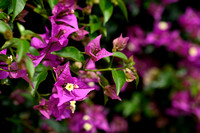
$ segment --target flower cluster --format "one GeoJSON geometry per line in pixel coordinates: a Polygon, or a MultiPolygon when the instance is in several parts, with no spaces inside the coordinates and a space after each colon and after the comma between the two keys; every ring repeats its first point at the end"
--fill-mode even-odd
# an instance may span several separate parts
{"type": "MultiPolygon", "coordinates": [[[[0,54],[2,58],[0,58],[0,79],[13,78],[22,78],[29,83],[30,92],[33,96],[37,96],[39,100],[39,105],[35,105],[34,109],[39,111],[45,118],[49,119],[53,116],[58,121],[69,118],[74,114],[73,117],[79,117],[79,113],[75,113],[77,103],[86,99],[91,95],[94,94],[94,90],[98,91],[102,88],[106,97],[121,100],[119,93],[126,81],[126,77],[128,82],[134,81],[136,78],[136,72],[133,67],[134,61],[132,60],[128,60],[126,56],[120,52],[125,48],[129,37],[122,37],[122,34],[117,38],[113,40],[113,52],[108,52],[105,48],[101,48],[100,40],[103,34],[93,36],[93,40],[90,41],[88,36],[89,32],[85,30],[85,26],[81,27],[75,14],[75,10],[83,12],[83,8],[79,7],[76,1],[71,0],[69,1],[61,1],[52,8],[52,15],[48,18],[51,25],[50,29],[47,25],[45,28],[45,33],[37,35],[31,31],[27,30],[19,22],[17,25],[21,35],[21,38],[13,38],[7,39],[6,43],[1,49],[0,54]],[[39,84],[44,81],[50,70],[54,79],[53,87],[46,94],[40,93],[39,84]],[[106,57],[110,60],[111,55],[112,61],[108,62],[109,67],[96,68],[96,62],[106,57]],[[114,81],[110,84],[101,72],[105,71],[112,71],[114,81]],[[122,61],[122,67],[114,67],[113,62],[114,57],[119,57],[122,61]],[[78,47],[69,43],[70,41],[73,42],[83,44],[82,46],[78,47]],[[7,50],[12,54],[12,56],[8,56],[7,50]],[[102,80],[102,79],[107,81],[105,85],[102,80]],[[122,81],[119,85],[118,80],[122,81]],[[84,49],[84,53],[80,51],[84,49]],[[128,72],[123,72],[128,69],[128,72]],[[9,44],[13,44],[11,45],[7,46],[9,44]]],[[[91,111],[87,111],[88,119],[94,117],[98,118],[81,125],[87,131],[96,131],[96,128],[107,131],[110,129],[106,121],[105,114],[101,114],[103,108],[94,107],[91,111]]],[[[16,96],[12,96],[13,100],[16,97],[22,98],[16,94],[16,96]]],[[[23,18],[18,18],[16,19],[25,22],[23,18]]],[[[2,23],[8,26],[6,23],[0,21],[2,23]]],[[[33,7],[28,4],[28,6],[33,7]]]]}

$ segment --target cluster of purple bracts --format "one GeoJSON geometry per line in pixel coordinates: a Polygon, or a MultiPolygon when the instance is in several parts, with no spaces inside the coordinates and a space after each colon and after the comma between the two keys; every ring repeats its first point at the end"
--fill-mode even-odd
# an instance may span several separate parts
{"type": "MultiPolygon", "coordinates": [[[[49,119],[54,116],[58,121],[68,118],[72,118],[68,121],[70,121],[70,130],[76,132],[82,132],[82,130],[86,132],[95,132],[99,129],[108,132],[115,132],[115,130],[123,131],[127,129],[127,123],[123,118],[119,117],[115,118],[123,120],[121,124],[123,128],[119,129],[115,128],[120,124],[112,121],[110,129],[106,116],[107,113],[102,106],[96,106],[90,107],[85,104],[85,109],[80,113],[75,113],[77,101],[82,101],[88,97],[90,92],[94,90],[99,90],[100,86],[96,85],[100,79],[98,79],[97,74],[100,75],[100,72],[94,73],[96,72],[80,70],[78,72],[79,77],[72,77],[70,70],[70,62],[64,62],[62,58],[56,55],[50,54],[54,51],[60,50],[68,45],[69,39],[72,39],[78,41],[82,40],[88,33],[83,27],[79,28],[78,24],[77,19],[74,13],[75,8],[82,10],[81,8],[76,6],[73,0],[62,3],[59,3],[53,8],[51,17],[49,17],[51,24],[51,31],[45,26],[46,33],[40,35],[41,39],[33,37],[31,41],[31,47],[34,47],[38,51],[40,55],[38,56],[27,53],[26,56],[29,56],[33,63],[35,68],[38,64],[42,64],[46,67],[53,68],[55,76],[55,82],[51,94],[48,99],[41,98],[39,105],[35,105],[34,109],[39,111],[45,118],[49,119]],[[123,126],[125,122],[125,126],[123,126]]],[[[95,62],[105,57],[112,56],[114,53],[108,52],[105,48],[101,48],[100,43],[101,35],[99,35],[85,46],[85,53],[89,58],[84,62],[87,62],[84,67],[85,69],[90,70],[96,70],[95,62]]],[[[0,79],[11,78],[23,78],[28,82],[32,84],[30,80],[25,66],[24,65],[25,59],[20,62],[13,62],[12,64],[8,64],[4,62],[0,62],[0,68],[4,69],[0,71],[0,79]]],[[[126,46],[127,42],[129,38],[127,37],[123,38],[121,33],[120,37],[116,38],[113,42],[113,52],[123,50],[126,46]]],[[[116,93],[116,87],[113,85],[105,86],[105,94],[113,99],[122,100],[116,93]]],[[[0,54],[6,55],[7,49],[0,51],[0,54]]],[[[25,100],[17,98],[19,102],[25,100]]],[[[33,89],[35,87],[32,85],[33,89]]],[[[15,56],[18,58],[18,55],[15,56]]],[[[12,97],[15,98],[15,95],[12,97]]]]}
{"type": "MultiPolygon", "coordinates": [[[[166,110],[166,113],[173,116],[185,115],[189,115],[193,114],[199,119],[200,110],[199,101],[198,103],[199,97],[198,93],[195,97],[191,92],[192,86],[188,79],[193,79],[197,82],[199,82],[200,71],[199,68],[200,64],[199,60],[200,54],[200,47],[198,43],[194,43],[199,41],[198,39],[200,35],[200,13],[194,9],[188,7],[184,14],[180,15],[177,21],[180,25],[181,30],[171,30],[172,23],[164,21],[162,21],[162,15],[166,5],[162,2],[161,4],[151,3],[148,10],[153,17],[155,21],[154,20],[153,31],[145,33],[143,29],[140,26],[136,25],[128,28],[127,33],[129,40],[127,47],[124,52],[127,56],[136,55],[142,55],[143,49],[147,47],[152,45],[156,48],[164,47],[168,52],[174,53],[180,57],[181,57],[179,62],[177,62],[177,68],[186,68],[187,70],[186,74],[182,77],[184,84],[186,84],[182,90],[177,92],[173,92],[173,96],[171,98],[172,102],[172,106],[166,110]],[[184,39],[181,35],[181,31],[187,34],[190,39],[190,41],[184,39]]],[[[150,57],[143,58],[135,56],[135,60],[136,64],[135,67],[140,76],[141,76],[145,79],[146,73],[158,67],[160,63],[150,57]]],[[[178,2],[176,1],[170,1],[173,2],[178,2]]]]}

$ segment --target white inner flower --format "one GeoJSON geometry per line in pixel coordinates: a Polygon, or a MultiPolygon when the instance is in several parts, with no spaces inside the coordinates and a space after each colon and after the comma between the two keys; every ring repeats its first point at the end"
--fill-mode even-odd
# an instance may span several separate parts
{"type": "Polygon", "coordinates": [[[92,87],[96,84],[94,82],[90,82],[89,81],[88,86],[92,87]]]}
{"type": "Polygon", "coordinates": [[[66,84],[65,89],[68,89],[66,90],[71,91],[75,88],[76,89],[80,87],[76,84],[67,83],[67,86],[66,84]]]}
{"type": "Polygon", "coordinates": [[[84,119],[86,121],[90,119],[90,116],[86,115],[84,115],[83,117],[83,121],[84,119]]]}
{"type": "Polygon", "coordinates": [[[76,106],[76,101],[70,101],[70,108],[73,114],[75,112],[76,106]]]}
{"type": "Polygon", "coordinates": [[[12,55],[11,55],[7,58],[11,60],[12,63],[13,59],[12,55]]]}
{"type": "Polygon", "coordinates": [[[68,84],[65,86],[65,89],[69,90],[67,91],[72,91],[74,89],[74,85],[70,83],[66,83],[68,84]]]}
{"type": "Polygon", "coordinates": [[[162,21],[161,22],[160,21],[158,25],[159,29],[164,30],[166,30],[168,28],[168,24],[166,22],[162,21]]]}
{"type": "Polygon", "coordinates": [[[195,47],[191,47],[189,50],[189,55],[192,56],[196,56],[198,52],[196,48],[195,47]]]}
{"type": "Polygon", "coordinates": [[[127,47],[130,52],[131,50],[131,52],[135,50],[135,45],[132,43],[128,43],[127,47]]]}
{"type": "Polygon", "coordinates": [[[83,126],[83,127],[86,131],[90,131],[92,129],[92,125],[88,123],[85,123],[83,126]]]}

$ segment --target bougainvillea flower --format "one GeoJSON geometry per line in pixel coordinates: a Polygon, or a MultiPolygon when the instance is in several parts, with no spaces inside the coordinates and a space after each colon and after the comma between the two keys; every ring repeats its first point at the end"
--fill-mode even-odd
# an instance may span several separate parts
{"type": "Polygon", "coordinates": [[[37,49],[43,48],[47,47],[49,40],[50,36],[49,35],[49,29],[48,31],[47,27],[45,27],[46,31],[47,32],[43,34],[39,34],[40,36],[43,40],[43,41],[36,37],[33,37],[31,41],[31,46],[37,49]]]}
{"type": "Polygon", "coordinates": [[[192,113],[192,107],[194,102],[194,98],[193,100],[189,92],[187,91],[181,91],[179,92],[174,93],[173,97],[172,98],[172,107],[166,110],[166,113],[173,116],[186,115],[188,115],[192,113]]]}
{"type": "MultiPolygon", "coordinates": [[[[4,79],[8,77],[9,73],[9,72],[1,70],[0,71],[0,79],[4,79]]],[[[6,63],[5,62],[1,62],[0,60],[0,68],[6,70],[8,70],[8,67],[6,63]]]]}
{"type": "Polygon", "coordinates": [[[48,101],[44,99],[41,100],[39,105],[35,105],[34,108],[35,109],[39,110],[41,114],[47,118],[48,119],[50,119],[50,116],[54,116],[55,117],[57,121],[68,118],[71,116],[70,104],[68,103],[62,104],[61,106],[57,106],[57,105],[59,101],[58,97],[56,97],[58,96],[54,94],[50,96],[49,101],[48,101]]]}
{"type": "Polygon", "coordinates": [[[185,12],[185,14],[181,15],[179,18],[179,23],[183,28],[183,29],[189,33],[191,37],[195,37],[195,38],[200,36],[200,17],[199,13],[200,15],[199,11],[197,11],[191,8],[187,8],[185,12]]]}
{"type": "Polygon", "coordinates": [[[54,7],[52,11],[53,16],[51,17],[55,22],[60,21],[65,23],[66,25],[71,26],[71,27],[76,29],[76,30],[80,29],[78,28],[78,24],[76,16],[74,14],[74,10],[69,8],[70,7],[67,7],[60,3],[59,3],[55,6],[54,7]]]}
{"type": "MultiPolygon", "coordinates": [[[[81,70],[77,73],[79,73],[79,79],[85,83],[90,87],[94,87],[96,89],[94,90],[98,90],[101,88],[97,85],[95,84],[98,83],[98,78],[95,72],[89,71],[85,71],[81,70]]],[[[95,63],[90,59],[87,64],[85,68],[91,70],[95,70],[96,68],[95,63]]],[[[96,73],[100,75],[102,73],[98,72],[96,73]]]]}
{"type": "Polygon", "coordinates": [[[77,5],[76,6],[77,0],[59,0],[59,3],[61,3],[66,7],[72,10],[73,9],[75,9],[77,5]]]}
{"type": "Polygon", "coordinates": [[[188,60],[195,64],[199,66],[200,64],[199,60],[200,54],[200,47],[199,46],[194,44],[190,44],[189,47],[188,51],[189,55],[188,56],[188,60]]]}
{"type": "Polygon", "coordinates": [[[57,78],[57,82],[55,84],[55,89],[56,89],[59,100],[58,106],[59,106],[66,102],[71,101],[76,101],[85,99],[87,95],[90,91],[94,90],[94,88],[91,88],[86,85],[86,84],[81,81],[80,81],[76,78],[71,76],[70,70],[69,67],[69,62],[68,62],[63,66],[65,66],[63,71],[63,67],[58,67],[62,69],[61,70],[55,69],[55,73],[58,72],[60,73],[55,74],[60,76],[58,77],[57,78]]]}
{"type": "Polygon", "coordinates": [[[26,100],[22,95],[24,92],[22,89],[17,89],[11,93],[10,97],[13,101],[14,104],[17,105],[23,104],[26,100]]]}
{"type": "Polygon", "coordinates": [[[42,98],[39,104],[40,105],[36,105],[32,108],[37,109],[38,109],[42,115],[43,115],[48,119],[50,119],[50,117],[52,113],[52,111],[50,105],[51,105],[49,101],[46,101],[46,100],[42,98]]]}
{"type": "Polygon", "coordinates": [[[51,25],[52,23],[52,28],[51,37],[54,37],[54,41],[53,42],[57,41],[63,46],[61,47],[65,47],[68,43],[68,36],[72,33],[78,30],[70,26],[68,26],[64,24],[56,24],[56,23],[53,18],[54,17],[50,17],[51,25]]]}
{"type": "Polygon", "coordinates": [[[127,30],[127,35],[129,38],[129,42],[128,40],[127,48],[123,51],[129,58],[133,53],[134,52],[140,52],[145,43],[145,34],[141,27],[137,25],[135,26],[129,27],[127,30]]]}
{"type": "Polygon", "coordinates": [[[97,132],[95,127],[94,127],[90,117],[91,116],[85,115],[84,116],[84,112],[76,112],[69,120],[69,128],[71,132],[76,133],[80,133],[78,132],[85,133],[92,132],[96,133],[97,132]]]}
{"type": "Polygon", "coordinates": [[[104,130],[105,132],[109,132],[109,127],[108,122],[106,118],[107,112],[103,107],[104,106],[96,105],[89,106],[85,104],[82,104],[81,106],[81,110],[80,112],[76,112],[69,120],[69,127],[70,131],[77,133],[81,132],[86,133],[92,132],[96,133],[97,131],[97,129],[104,130]]]}
{"type": "Polygon", "coordinates": [[[152,15],[156,21],[160,21],[161,19],[162,14],[164,10],[164,6],[162,5],[156,4],[158,3],[151,3],[148,9],[148,13],[152,15]]]}
{"type": "Polygon", "coordinates": [[[85,48],[85,53],[90,56],[93,61],[95,62],[101,59],[102,58],[106,57],[111,56],[114,54],[109,52],[104,48],[102,50],[100,46],[100,41],[101,35],[100,35],[98,36],[90,42],[89,43],[85,48]]]}
{"type": "Polygon", "coordinates": [[[9,76],[11,78],[22,78],[26,80],[28,83],[29,81],[29,80],[26,68],[22,68],[20,69],[17,64],[17,62],[13,62],[10,67],[10,71],[9,76]]]}
{"type": "Polygon", "coordinates": [[[125,37],[123,38],[121,33],[120,37],[117,38],[113,40],[113,50],[116,51],[122,51],[126,46],[129,39],[129,37],[125,37]]]}
{"type": "Polygon", "coordinates": [[[86,35],[89,33],[88,31],[84,30],[84,27],[81,27],[78,31],[74,32],[76,33],[71,36],[72,38],[73,39],[77,41],[78,41],[82,40],[85,36],[86,35]]]}
{"type": "Polygon", "coordinates": [[[167,32],[170,28],[171,27],[171,23],[163,21],[158,21],[154,23],[154,30],[153,28],[154,33],[155,33],[159,34],[163,32],[167,32]]]}
{"type": "Polygon", "coordinates": [[[65,119],[71,117],[71,112],[72,114],[70,107],[70,102],[63,104],[59,106],[58,107],[59,99],[57,96],[59,95],[53,94],[49,99],[49,104],[51,104],[51,106],[50,106],[52,111],[52,115],[56,118],[57,121],[59,121],[63,119],[65,119]]]}
{"type": "Polygon", "coordinates": [[[125,118],[118,116],[114,116],[114,117],[110,124],[110,132],[112,133],[121,132],[125,132],[126,133],[128,130],[128,123],[125,119],[125,118]]]}

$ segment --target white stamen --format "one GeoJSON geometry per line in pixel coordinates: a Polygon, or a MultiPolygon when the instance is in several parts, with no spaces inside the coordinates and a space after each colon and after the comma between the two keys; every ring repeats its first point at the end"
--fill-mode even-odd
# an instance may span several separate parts
{"type": "Polygon", "coordinates": [[[86,115],[84,115],[83,117],[83,121],[84,119],[86,121],[90,119],[90,116],[86,115]]]}

